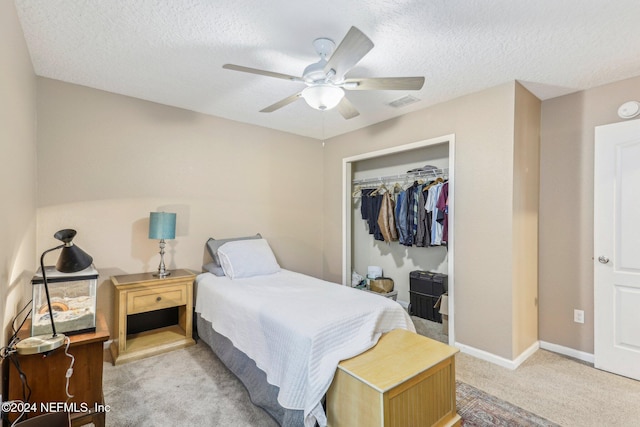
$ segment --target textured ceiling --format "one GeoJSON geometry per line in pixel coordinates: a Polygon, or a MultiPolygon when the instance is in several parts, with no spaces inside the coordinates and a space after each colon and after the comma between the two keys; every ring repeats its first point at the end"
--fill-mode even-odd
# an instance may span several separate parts
{"type": "Polygon", "coordinates": [[[640,0],[332,0],[317,1],[266,0],[15,0],[36,74],[47,77],[168,105],[320,139],[332,137],[441,102],[517,79],[543,100],[640,74],[640,0]],[[348,73],[346,77],[380,77],[425,76],[426,82],[420,91],[349,91],[346,95],[361,115],[347,121],[335,110],[323,112],[312,109],[301,99],[273,113],[259,113],[261,109],[301,90],[305,84],[222,69],[227,62],[301,77],[304,67],[319,60],[311,43],[318,37],[332,38],[338,45],[351,26],[356,26],[374,42],[374,48],[348,73]],[[396,109],[386,104],[409,94],[421,101],[396,109]]]}

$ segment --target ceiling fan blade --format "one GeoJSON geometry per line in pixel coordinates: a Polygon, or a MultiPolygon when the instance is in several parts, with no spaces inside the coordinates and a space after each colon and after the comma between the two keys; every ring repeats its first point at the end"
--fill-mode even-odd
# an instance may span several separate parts
{"type": "Polygon", "coordinates": [[[231,64],[224,64],[222,68],[226,69],[260,75],[266,76],[288,80],[293,81],[304,81],[299,77],[293,76],[285,74],[267,71],[248,67],[231,64]]]}
{"type": "Polygon", "coordinates": [[[264,113],[272,112],[281,108],[295,101],[302,96],[301,92],[295,94],[281,100],[259,111],[262,112],[266,112],[264,113]]]}
{"type": "Polygon", "coordinates": [[[324,68],[325,75],[333,71],[338,77],[342,77],[370,51],[374,45],[372,41],[363,33],[355,27],[351,27],[345,37],[336,49],[324,68]]]}
{"type": "Polygon", "coordinates": [[[340,114],[347,120],[355,117],[359,115],[359,113],[347,98],[344,96],[338,105],[337,108],[340,114]]]}
{"type": "Polygon", "coordinates": [[[388,77],[386,78],[359,78],[345,79],[343,87],[346,90],[418,90],[423,87],[425,79],[424,77],[388,77]]]}

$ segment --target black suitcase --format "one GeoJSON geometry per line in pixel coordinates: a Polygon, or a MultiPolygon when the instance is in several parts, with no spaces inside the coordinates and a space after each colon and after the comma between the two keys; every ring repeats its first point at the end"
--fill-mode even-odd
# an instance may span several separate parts
{"type": "Polygon", "coordinates": [[[444,274],[422,271],[412,271],[410,274],[410,295],[409,314],[432,321],[442,323],[441,315],[435,306],[440,296],[448,291],[448,276],[444,274]]]}

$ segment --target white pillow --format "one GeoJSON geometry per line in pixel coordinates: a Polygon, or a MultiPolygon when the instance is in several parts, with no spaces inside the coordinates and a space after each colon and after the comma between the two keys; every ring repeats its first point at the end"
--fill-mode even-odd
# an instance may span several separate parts
{"type": "Polygon", "coordinates": [[[217,276],[224,276],[224,272],[220,264],[219,258],[217,252],[218,248],[224,244],[231,241],[251,239],[260,239],[262,236],[258,233],[253,236],[239,237],[224,239],[219,239],[209,238],[206,243],[206,247],[212,259],[212,262],[203,266],[203,270],[208,271],[212,273],[217,276]]]}
{"type": "Polygon", "coordinates": [[[232,279],[250,277],[261,275],[269,275],[281,270],[269,245],[265,239],[256,239],[254,240],[242,240],[227,242],[218,248],[218,254],[221,264],[226,276],[232,279]]]}

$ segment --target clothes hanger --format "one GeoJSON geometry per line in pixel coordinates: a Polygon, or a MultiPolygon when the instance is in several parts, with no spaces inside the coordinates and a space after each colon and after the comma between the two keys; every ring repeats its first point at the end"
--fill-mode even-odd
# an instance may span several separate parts
{"type": "Polygon", "coordinates": [[[407,190],[414,186],[417,182],[418,181],[409,181],[402,187],[406,190],[407,190]]]}
{"type": "Polygon", "coordinates": [[[353,199],[354,198],[358,198],[357,197],[361,196],[361,190],[362,190],[360,186],[358,185],[356,185],[352,194],[353,199]]]}
{"type": "Polygon", "coordinates": [[[423,192],[426,191],[427,191],[433,186],[439,183],[440,183],[444,182],[442,178],[443,177],[438,177],[432,182],[428,185],[427,185],[423,188],[423,192]]]}
{"type": "Polygon", "coordinates": [[[382,183],[379,187],[370,194],[372,196],[378,195],[380,192],[381,191],[388,191],[384,183],[382,183]]]}

